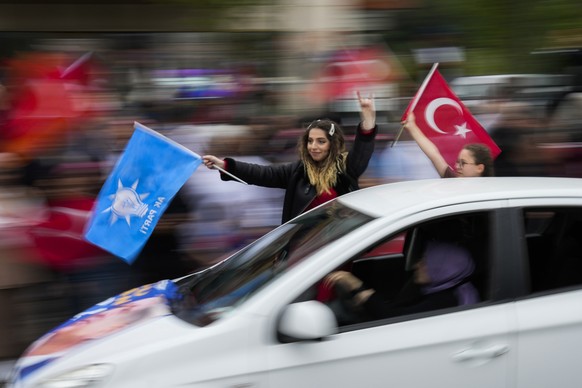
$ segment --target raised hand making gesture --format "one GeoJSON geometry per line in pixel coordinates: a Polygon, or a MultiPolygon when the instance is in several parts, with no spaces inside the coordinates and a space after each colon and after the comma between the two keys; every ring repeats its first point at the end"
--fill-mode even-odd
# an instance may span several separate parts
{"type": "Polygon", "coordinates": [[[357,97],[359,102],[360,108],[361,126],[364,131],[371,131],[375,126],[376,122],[376,118],[375,103],[372,95],[366,98],[362,97],[360,92],[357,90],[357,97]]]}

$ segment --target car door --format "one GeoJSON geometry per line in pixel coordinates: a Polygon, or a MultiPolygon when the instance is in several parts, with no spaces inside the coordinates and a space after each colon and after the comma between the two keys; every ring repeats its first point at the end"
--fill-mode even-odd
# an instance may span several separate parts
{"type": "Polygon", "coordinates": [[[509,304],[500,304],[415,319],[383,322],[372,326],[366,326],[334,335],[321,341],[276,344],[268,349],[269,386],[278,387],[379,387],[396,386],[401,388],[429,386],[440,387],[508,387],[512,372],[511,355],[508,351],[515,347],[515,339],[508,334],[512,325],[513,307],[509,304]]]}
{"type": "MultiPolygon", "coordinates": [[[[340,332],[320,341],[308,341],[289,343],[278,343],[268,347],[267,360],[269,373],[268,386],[281,387],[320,387],[324,386],[343,387],[420,387],[429,385],[439,387],[512,387],[515,381],[515,311],[513,303],[496,303],[487,297],[482,302],[476,305],[443,309],[340,327],[340,332]]],[[[489,234],[488,243],[503,241],[499,237],[489,234]]],[[[499,250],[489,246],[488,252],[495,252],[499,250]]],[[[488,289],[497,288],[490,283],[488,289]]],[[[494,277],[489,282],[496,282],[494,277]]]]}
{"type": "Polygon", "coordinates": [[[526,206],[521,213],[523,222],[522,234],[526,250],[524,255],[525,262],[523,275],[529,280],[529,287],[515,304],[519,334],[517,374],[517,388],[530,388],[554,386],[564,388],[581,386],[580,362],[582,352],[582,206],[572,204],[559,206],[526,206]]]}

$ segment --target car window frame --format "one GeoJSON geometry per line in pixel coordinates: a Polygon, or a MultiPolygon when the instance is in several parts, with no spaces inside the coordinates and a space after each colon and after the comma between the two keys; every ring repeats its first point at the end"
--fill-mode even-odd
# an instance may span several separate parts
{"type": "MultiPolygon", "coordinates": [[[[438,218],[462,214],[487,211],[497,219],[496,223],[502,223],[505,216],[501,211],[509,207],[508,199],[502,198],[496,198],[444,205],[410,211],[407,210],[393,214],[389,217],[380,217],[363,228],[360,232],[362,236],[361,242],[365,242],[367,246],[351,256],[353,257],[366,251],[366,249],[385,240],[388,235],[395,235],[417,224],[438,218]],[[381,234],[379,229],[385,227],[389,232],[381,234]]],[[[487,300],[482,302],[477,306],[458,306],[447,309],[414,314],[371,321],[345,326],[339,329],[338,334],[347,332],[414,320],[428,318],[432,316],[449,314],[477,308],[484,308],[509,302],[513,300],[513,296],[508,294],[503,286],[496,292],[492,292],[487,300]]],[[[279,343],[276,337],[277,323],[282,313],[288,305],[299,301],[301,295],[305,294],[307,290],[324,277],[323,273],[317,275],[315,271],[316,266],[310,265],[310,273],[303,273],[307,276],[296,274],[289,274],[288,278],[284,279],[285,286],[280,285],[284,291],[280,293],[276,308],[277,312],[270,321],[273,326],[271,340],[275,343],[279,343]],[[300,288],[296,284],[301,284],[300,288]]],[[[491,269],[489,283],[495,285],[497,274],[502,273],[505,258],[504,254],[495,257],[492,253],[490,265],[497,267],[495,271],[491,269]]],[[[490,238],[492,242],[500,241],[506,244],[512,241],[511,234],[501,235],[494,227],[491,220],[490,229],[490,238]]],[[[261,298],[260,302],[252,307],[252,311],[260,311],[267,306],[273,307],[268,298],[261,298]]],[[[325,265],[320,269],[325,269],[329,272],[342,264],[338,262],[336,266],[325,265]]],[[[340,252],[341,248],[337,248],[336,253],[340,252]]]]}
{"type": "Polygon", "coordinates": [[[526,216],[526,212],[530,211],[549,212],[556,212],[563,214],[565,208],[576,208],[578,213],[582,213],[582,204],[566,204],[561,203],[552,205],[542,204],[534,204],[527,206],[523,206],[515,208],[515,212],[520,218],[516,229],[520,234],[519,238],[523,241],[522,248],[520,276],[523,277],[523,288],[515,297],[516,300],[522,300],[535,298],[574,291],[582,289],[582,282],[573,285],[565,286],[556,286],[541,290],[534,290],[532,283],[532,276],[531,262],[528,245],[526,239],[528,238],[526,229],[524,223],[526,216]]]}
{"type": "MultiPolygon", "coordinates": [[[[466,214],[485,212],[489,213],[489,243],[493,245],[497,242],[504,244],[513,241],[506,232],[514,230],[510,227],[503,230],[504,235],[498,236],[498,229],[494,226],[502,224],[508,210],[503,207],[496,207],[492,204],[488,206],[483,203],[474,207],[467,207],[460,205],[446,206],[452,211],[443,213],[441,209],[431,209],[408,218],[412,220],[421,217],[415,222],[409,223],[404,227],[385,236],[350,258],[348,261],[357,261],[359,256],[365,255],[369,250],[373,251],[376,246],[384,244],[392,238],[396,238],[406,230],[410,230],[421,224],[443,218],[458,216],[466,214]]],[[[456,306],[423,312],[414,313],[393,317],[373,320],[341,326],[338,327],[338,333],[342,333],[415,320],[440,315],[444,315],[506,302],[508,298],[507,291],[502,287],[499,292],[489,292],[488,296],[475,305],[463,306],[456,306]]],[[[489,259],[489,281],[488,288],[492,288],[499,276],[494,274],[504,273],[502,269],[493,272],[493,268],[503,268],[503,258],[498,257],[493,253],[497,250],[492,248],[489,259]]],[[[498,206],[502,206],[496,201],[484,201],[488,202],[496,202],[498,206]]],[[[374,260],[373,257],[365,260],[374,260]]]]}
{"type": "Polygon", "coordinates": [[[525,229],[523,223],[525,209],[530,209],[534,208],[545,209],[571,207],[577,207],[582,209],[582,198],[578,197],[541,197],[537,198],[531,198],[511,199],[507,201],[508,205],[502,215],[512,222],[511,231],[507,231],[506,235],[501,234],[499,239],[514,239],[517,243],[513,245],[513,251],[515,256],[516,266],[512,268],[508,266],[509,259],[505,253],[501,253],[499,272],[498,276],[502,277],[504,288],[500,293],[499,297],[507,299],[518,300],[528,299],[550,294],[564,292],[567,290],[554,289],[536,293],[531,293],[529,261],[528,251],[525,239],[525,229]],[[505,275],[501,272],[506,271],[505,275]]]}

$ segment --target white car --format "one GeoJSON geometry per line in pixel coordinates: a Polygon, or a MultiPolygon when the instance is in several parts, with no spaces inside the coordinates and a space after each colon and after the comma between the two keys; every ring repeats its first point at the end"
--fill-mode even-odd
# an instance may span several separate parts
{"type": "Polygon", "coordinates": [[[342,196],[288,222],[218,264],[196,274],[141,287],[112,298],[80,314],[35,342],[15,365],[9,387],[280,387],[452,387],[574,388],[582,385],[579,363],[582,351],[582,178],[469,178],[406,181],[368,188],[342,196]],[[463,231],[440,230],[463,240],[476,266],[469,280],[480,298],[468,304],[416,311],[379,319],[370,317],[363,309],[353,309],[353,295],[337,290],[326,300],[318,295],[322,279],[337,269],[350,271],[388,301],[411,276],[426,236],[419,232],[441,221],[459,221],[463,231]]]}

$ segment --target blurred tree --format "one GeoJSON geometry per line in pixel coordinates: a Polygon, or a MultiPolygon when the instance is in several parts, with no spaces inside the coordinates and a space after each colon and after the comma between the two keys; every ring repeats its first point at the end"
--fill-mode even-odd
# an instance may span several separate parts
{"type": "Polygon", "coordinates": [[[203,30],[219,30],[224,28],[224,22],[225,18],[229,17],[230,11],[237,9],[251,8],[255,6],[271,4],[275,5],[278,3],[271,0],[141,0],[156,4],[173,5],[191,7],[197,10],[199,14],[196,19],[196,29],[200,31],[203,30]],[[198,16],[204,15],[202,18],[198,16]]]}
{"type": "Polygon", "coordinates": [[[459,37],[465,47],[469,50],[482,50],[486,53],[499,56],[494,64],[488,64],[495,67],[498,72],[506,71],[517,72],[533,71],[534,62],[528,57],[533,50],[548,45],[548,36],[552,31],[579,28],[582,22],[582,9],[578,0],[475,0],[471,1],[459,0],[442,0],[437,3],[426,4],[422,12],[433,21],[437,20],[442,24],[450,24],[460,29],[462,33],[459,37]]]}
{"type": "Polygon", "coordinates": [[[267,0],[168,0],[164,1],[158,0],[149,0],[155,3],[170,3],[191,5],[204,8],[208,7],[213,8],[228,8],[238,6],[251,5],[264,4],[270,2],[267,0]]]}

